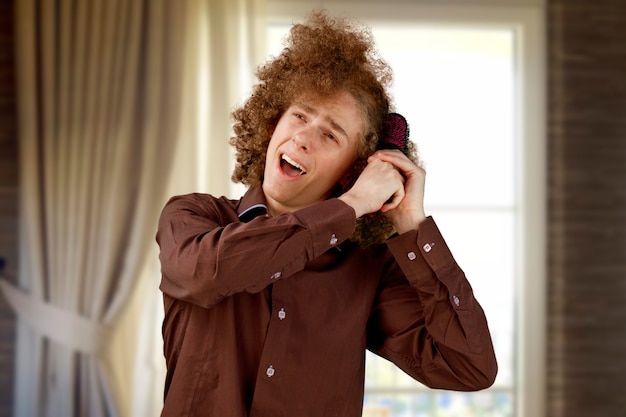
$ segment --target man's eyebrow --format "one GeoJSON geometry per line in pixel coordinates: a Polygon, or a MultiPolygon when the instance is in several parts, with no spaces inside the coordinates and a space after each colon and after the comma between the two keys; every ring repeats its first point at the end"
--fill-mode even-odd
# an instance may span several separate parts
{"type": "MultiPolygon", "coordinates": [[[[349,136],[345,130],[334,120],[329,116],[325,119],[330,124],[333,129],[338,131],[343,137],[349,138],[349,136]]],[[[296,106],[302,108],[306,112],[316,116],[320,113],[314,108],[304,103],[295,103],[296,106]]]]}
{"type": "Polygon", "coordinates": [[[349,137],[347,133],[336,121],[329,117],[328,120],[332,127],[336,130],[342,135],[346,138],[350,138],[349,137]]]}

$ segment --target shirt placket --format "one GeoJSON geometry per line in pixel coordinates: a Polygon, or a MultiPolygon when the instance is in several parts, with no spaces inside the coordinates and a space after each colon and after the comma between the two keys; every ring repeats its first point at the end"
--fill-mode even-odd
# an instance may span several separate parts
{"type": "Polygon", "coordinates": [[[287,292],[283,290],[287,282],[276,281],[273,285],[271,300],[271,316],[267,331],[256,379],[255,390],[250,415],[255,416],[261,410],[267,411],[275,407],[281,394],[281,384],[288,380],[288,373],[293,371],[288,368],[292,366],[285,358],[287,339],[292,332],[293,318],[290,313],[289,297],[283,295],[287,292]]]}

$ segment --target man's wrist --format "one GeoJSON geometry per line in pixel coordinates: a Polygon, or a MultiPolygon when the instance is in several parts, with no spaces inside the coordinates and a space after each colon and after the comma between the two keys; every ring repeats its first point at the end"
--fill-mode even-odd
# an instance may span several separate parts
{"type": "Polygon", "coordinates": [[[356,218],[357,218],[361,217],[364,213],[360,207],[360,206],[357,199],[352,197],[351,195],[346,193],[338,197],[338,199],[342,201],[351,207],[352,207],[355,212],[356,218]]]}
{"type": "Polygon", "coordinates": [[[418,213],[410,217],[399,220],[393,223],[395,231],[399,234],[403,234],[407,232],[419,229],[419,225],[426,219],[426,215],[423,213],[418,213]]]}

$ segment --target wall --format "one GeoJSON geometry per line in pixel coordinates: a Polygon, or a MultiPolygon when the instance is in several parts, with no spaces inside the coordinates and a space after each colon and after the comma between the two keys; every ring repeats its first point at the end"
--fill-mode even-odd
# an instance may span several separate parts
{"type": "Polygon", "coordinates": [[[550,417],[623,416],[626,407],[626,275],[626,0],[552,0],[548,2],[549,122],[549,246],[548,413],[550,417]]]}
{"type": "MultiPolygon", "coordinates": [[[[4,275],[15,283],[17,274],[18,254],[17,224],[18,220],[18,149],[16,111],[14,58],[13,41],[13,8],[14,0],[0,0],[0,258],[5,259],[5,268],[4,275]]],[[[0,417],[8,417],[12,415],[13,397],[13,392],[15,324],[15,316],[8,306],[4,298],[0,294],[0,417]]]]}

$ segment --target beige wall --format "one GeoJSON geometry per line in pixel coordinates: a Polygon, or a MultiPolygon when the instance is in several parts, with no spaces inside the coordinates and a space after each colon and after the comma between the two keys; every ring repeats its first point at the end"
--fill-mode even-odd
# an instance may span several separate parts
{"type": "Polygon", "coordinates": [[[624,390],[626,386],[626,47],[626,1],[550,0],[548,4],[549,126],[549,234],[548,309],[549,313],[548,354],[548,404],[550,417],[602,416],[606,417],[623,416],[626,405],[624,390]]]}

